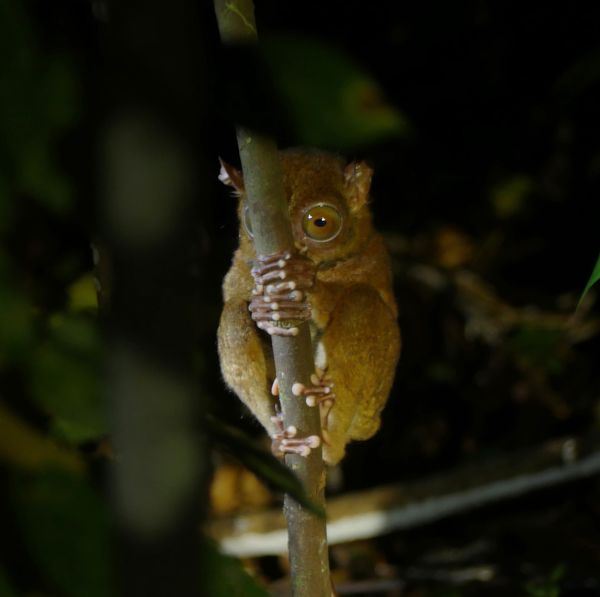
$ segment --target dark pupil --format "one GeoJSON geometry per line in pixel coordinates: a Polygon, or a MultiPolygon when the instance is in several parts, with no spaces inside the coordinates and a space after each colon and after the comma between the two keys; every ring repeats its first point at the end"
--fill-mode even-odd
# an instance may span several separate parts
{"type": "Polygon", "coordinates": [[[323,227],[327,225],[327,219],[324,217],[320,217],[314,220],[314,224],[319,227],[323,227]]]}

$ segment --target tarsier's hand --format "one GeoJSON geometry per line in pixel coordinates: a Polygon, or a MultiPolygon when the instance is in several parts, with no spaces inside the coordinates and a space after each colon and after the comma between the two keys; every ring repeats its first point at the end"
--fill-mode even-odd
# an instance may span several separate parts
{"type": "Polygon", "coordinates": [[[271,335],[294,336],[298,334],[298,324],[311,319],[311,311],[306,292],[312,288],[315,280],[316,270],[314,263],[309,259],[300,256],[289,251],[284,251],[266,256],[259,256],[251,271],[255,284],[253,291],[253,298],[249,305],[251,316],[258,327],[271,335]]]}

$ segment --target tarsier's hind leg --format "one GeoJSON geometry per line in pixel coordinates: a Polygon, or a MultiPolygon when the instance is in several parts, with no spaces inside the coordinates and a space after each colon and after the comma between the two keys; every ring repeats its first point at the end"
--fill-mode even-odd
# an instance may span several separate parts
{"type": "Polygon", "coordinates": [[[270,348],[256,328],[248,310],[248,302],[241,300],[231,300],[225,304],[220,321],[218,337],[218,347],[222,371],[225,381],[241,399],[271,434],[275,432],[275,427],[271,418],[275,413],[275,400],[271,394],[270,388],[275,375],[270,348]]]}
{"type": "Polygon", "coordinates": [[[336,402],[329,416],[329,430],[330,446],[324,446],[325,459],[331,463],[337,462],[343,457],[346,444],[353,439],[366,439],[372,436],[380,426],[380,415],[389,393],[400,351],[400,338],[395,316],[383,301],[377,291],[367,286],[357,286],[345,294],[335,308],[334,315],[326,329],[322,341],[327,355],[328,373],[335,384],[336,402]]]}
{"type": "Polygon", "coordinates": [[[380,323],[385,325],[385,332],[381,329],[382,339],[377,348],[381,351],[374,372],[374,376],[371,380],[373,387],[371,394],[371,398],[364,401],[364,407],[357,409],[349,429],[349,438],[358,440],[367,439],[373,436],[379,430],[381,414],[389,395],[394,378],[395,371],[399,356],[401,343],[399,330],[390,313],[390,321],[386,324],[387,317],[382,319],[380,323]]]}

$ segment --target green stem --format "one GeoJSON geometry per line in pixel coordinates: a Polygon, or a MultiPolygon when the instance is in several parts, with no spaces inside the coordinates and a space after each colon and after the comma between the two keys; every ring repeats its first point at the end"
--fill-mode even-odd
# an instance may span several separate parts
{"type": "MultiPolygon", "coordinates": [[[[238,126],[237,136],[248,206],[252,223],[257,254],[265,255],[294,249],[293,240],[277,147],[273,139],[238,126]]],[[[284,510],[288,525],[289,547],[293,593],[294,597],[329,597],[331,592],[325,520],[309,512],[290,497],[286,495],[284,510]]],[[[308,323],[299,326],[299,333],[296,337],[272,336],[272,344],[285,428],[292,424],[297,428],[299,436],[321,435],[319,409],[310,407],[292,394],[291,388],[294,382],[309,384],[314,368],[313,355],[308,323]]],[[[215,7],[221,38],[225,44],[252,44],[257,42],[253,0],[215,0],[215,7]]],[[[324,491],[326,474],[321,451],[318,447],[306,458],[296,455],[286,455],[286,462],[304,484],[308,497],[324,508],[324,491]]]]}

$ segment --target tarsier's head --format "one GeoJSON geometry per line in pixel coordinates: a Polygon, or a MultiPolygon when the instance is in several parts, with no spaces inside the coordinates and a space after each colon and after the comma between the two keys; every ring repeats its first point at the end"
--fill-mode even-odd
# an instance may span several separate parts
{"type": "MultiPolygon", "coordinates": [[[[371,218],[367,203],[372,175],[372,169],[364,162],[355,162],[347,164],[338,156],[317,150],[301,148],[288,150],[280,152],[286,197],[288,201],[291,224],[297,249],[318,264],[333,263],[360,251],[372,233],[371,218]]],[[[240,220],[240,245],[243,251],[253,254],[252,241],[252,225],[245,200],[244,182],[240,171],[222,162],[220,180],[226,184],[233,187],[240,198],[238,213],[240,220]]]]}

